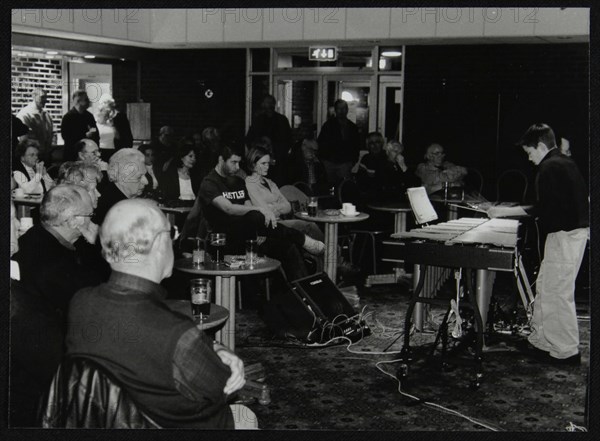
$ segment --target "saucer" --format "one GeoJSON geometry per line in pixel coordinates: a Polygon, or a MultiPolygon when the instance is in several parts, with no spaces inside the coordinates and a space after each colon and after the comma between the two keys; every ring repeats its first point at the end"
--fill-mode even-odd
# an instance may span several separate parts
{"type": "Polygon", "coordinates": [[[357,211],[355,212],[350,214],[344,213],[344,212],[340,210],[340,214],[344,215],[342,216],[351,217],[355,217],[359,215],[361,213],[357,211]]]}

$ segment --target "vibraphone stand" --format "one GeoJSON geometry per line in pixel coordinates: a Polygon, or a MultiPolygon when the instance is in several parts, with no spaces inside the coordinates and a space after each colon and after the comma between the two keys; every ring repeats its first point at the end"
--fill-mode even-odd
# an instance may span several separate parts
{"type": "MultiPolygon", "coordinates": [[[[425,265],[420,265],[420,275],[419,280],[409,303],[406,315],[404,327],[404,343],[400,355],[400,359],[403,363],[397,373],[400,378],[407,378],[410,364],[413,360],[413,355],[410,346],[410,331],[412,324],[413,311],[417,303],[422,303],[441,306],[447,306],[448,309],[440,326],[432,350],[432,355],[441,339],[442,344],[442,368],[447,367],[446,359],[447,355],[448,335],[448,321],[452,308],[450,299],[440,299],[420,296],[425,280],[428,267],[425,265]]],[[[466,299],[460,302],[460,307],[467,306],[473,310],[475,325],[474,337],[475,341],[474,353],[474,367],[473,376],[470,381],[470,387],[473,389],[479,389],[483,376],[482,357],[484,338],[484,328],[482,318],[477,303],[472,281],[472,269],[465,269],[466,299]]]]}

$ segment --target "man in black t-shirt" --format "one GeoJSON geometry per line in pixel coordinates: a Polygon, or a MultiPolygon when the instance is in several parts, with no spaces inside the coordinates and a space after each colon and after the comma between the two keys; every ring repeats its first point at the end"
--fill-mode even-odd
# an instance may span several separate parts
{"type": "Polygon", "coordinates": [[[244,181],[235,175],[239,169],[241,155],[235,152],[229,146],[225,146],[220,149],[217,166],[203,179],[200,189],[199,196],[203,212],[212,232],[224,232],[227,236],[227,247],[233,252],[238,253],[242,252],[245,240],[254,239],[263,235],[266,239],[260,244],[260,250],[266,255],[281,261],[283,269],[290,280],[294,280],[308,275],[300,250],[303,248],[314,254],[322,253],[324,247],[323,243],[310,238],[299,231],[278,224],[272,212],[261,207],[251,205],[244,181]]]}

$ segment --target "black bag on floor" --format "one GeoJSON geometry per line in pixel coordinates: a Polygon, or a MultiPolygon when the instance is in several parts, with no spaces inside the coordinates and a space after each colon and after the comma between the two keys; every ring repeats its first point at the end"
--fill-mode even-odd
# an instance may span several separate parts
{"type": "Polygon", "coordinates": [[[291,286],[279,293],[273,294],[270,301],[264,307],[264,319],[271,330],[280,336],[294,338],[309,343],[325,343],[337,337],[345,336],[354,342],[370,334],[370,330],[364,321],[360,320],[359,315],[335,285],[324,272],[293,281],[291,286]]]}

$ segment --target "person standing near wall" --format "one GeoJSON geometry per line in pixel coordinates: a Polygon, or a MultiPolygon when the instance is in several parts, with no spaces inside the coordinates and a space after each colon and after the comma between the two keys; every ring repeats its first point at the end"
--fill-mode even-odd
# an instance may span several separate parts
{"type": "Polygon", "coordinates": [[[92,140],[99,145],[99,137],[98,128],[94,116],[87,110],[90,106],[90,101],[85,90],[76,90],[72,95],[73,107],[63,116],[61,124],[61,134],[64,141],[64,155],[63,159],[66,161],[74,161],[77,157],[77,153],[75,150],[76,143],[82,139],[87,138],[92,140]]]}
{"type": "Polygon", "coordinates": [[[48,99],[48,94],[43,88],[37,88],[33,90],[31,102],[17,113],[17,116],[29,129],[28,137],[37,140],[39,144],[39,154],[41,159],[49,163],[53,137],[53,122],[51,116],[44,109],[48,99]]]}

